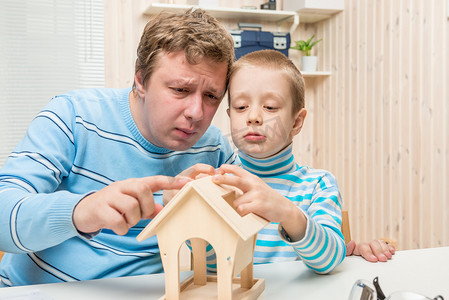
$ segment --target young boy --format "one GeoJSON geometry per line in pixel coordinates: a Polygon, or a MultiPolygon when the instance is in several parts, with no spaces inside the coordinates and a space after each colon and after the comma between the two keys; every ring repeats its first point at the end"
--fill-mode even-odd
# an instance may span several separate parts
{"type": "Polygon", "coordinates": [[[232,138],[238,152],[243,168],[233,165],[222,165],[219,169],[220,174],[230,173],[236,176],[215,175],[214,182],[229,185],[242,189],[243,194],[235,200],[234,204],[238,212],[242,215],[252,212],[270,221],[269,225],[259,232],[254,255],[254,263],[262,263],[302,259],[307,266],[316,272],[322,274],[330,272],[344,260],[346,248],[341,230],[341,196],[334,176],[326,171],[296,165],[292,151],[292,140],[301,130],[307,113],[304,107],[304,81],[302,75],[290,60],[278,51],[270,50],[262,50],[245,55],[236,62],[231,71],[228,94],[229,98],[228,114],[230,118],[232,138]]]}

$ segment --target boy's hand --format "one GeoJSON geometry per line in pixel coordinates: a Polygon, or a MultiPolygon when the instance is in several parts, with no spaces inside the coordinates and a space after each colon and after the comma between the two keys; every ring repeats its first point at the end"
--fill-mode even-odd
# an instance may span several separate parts
{"type": "MultiPolygon", "coordinates": [[[[185,177],[189,178],[193,180],[198,179],[204,176],[209,175],[214,175],[216,171],[215,172],[215,168],[210,165],[205,164],[201,163],[199,163],[185,170],[178,174],[175,178],[181,177],[185,177]]],[[[179,189],[174,189],[170,190],[164,190],[163,193],[163,202],[165,206],[179,191],[179,189]]]]}
{"type": "Polygon", "coordinates": [[[286,198],[270,187],[257,176],[235,165],[222,165],[218,171],[218,175],[213,176],[213,181],[218,184],[223,184],[232,186],[240,189],[243,193],[234,200],[234,206],[237,212],[243,216],[249,213],[254,213],[271,222],[279,222],[284,229],[289,235],[292,240],[300,240],[304,235],[306,227],[306,219],[301,210],[296,207],[290,200],[286,198]],[[226,176],[225,173],[229,173],[236,176],[226,176]]]}
{"type": "Polygon", "coordinates": [[[73,222],[78,231],[85,233],[92,233],[104,228],[113,230],[116,234],[123,235],[127,233],[130,227],[134,226],[142,219],[147,219],[152,218],[162,209],[162,205],[154,203],[153,192],[163,189],[180,189],[191,179],[185,178],[176,178],[165,176],[153,176],[151,177],[129,179],[115,182],[104,188],[83,198],[75,207],[73,214],[73,222]]]}
{"type": "Polygon", "coordinates": [[[236,198],[233,204],[238,213],[243,216],[249,213],[254,213],[272,222],[280,222],[284,217],[285,211],[284,207],[288,205],[285,198],[271,188],[258,177],[235,165],[222,165],[219,169],[218,174],[213,177],[213,182],[232,186],[241,190],[243,194],[236,198]],[[236,176],[225,176],[224,173],[230,173],[236,176]]]}
{"type": "Polygon", "coordinates": [[[395,252],[395,248],[393,245],[389,244],[382,240],[373,240],[369,242],[365,242],[357,244],[353,241],[350,241],[346,246],[347,249],[346,254],[347,256],[351,255],[355,255],[362,256],[366,260],[370,262],[379,262],[377,261],[385,262],[389,259],[391,259],[395,252]]]}

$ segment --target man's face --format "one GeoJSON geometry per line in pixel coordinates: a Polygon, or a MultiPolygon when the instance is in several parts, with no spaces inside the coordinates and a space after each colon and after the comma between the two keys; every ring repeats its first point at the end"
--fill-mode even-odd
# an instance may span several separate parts
{"type": "Polygon", "coordinates": [[[154,145],[172,150],[186,150],[193,146],[203,135],[208,128],[223,97],[225,89],[228,66],[226,62],[214,62],[208,58],[204,58],[199,64],[193,65],[189,64],[183,51],[160,54],[157,65],[144,89],[136,75],[137,89],[140,99],[132,97],[133,93],[130,94],[131,112],[139,130],[146,139],[154,145]]]}

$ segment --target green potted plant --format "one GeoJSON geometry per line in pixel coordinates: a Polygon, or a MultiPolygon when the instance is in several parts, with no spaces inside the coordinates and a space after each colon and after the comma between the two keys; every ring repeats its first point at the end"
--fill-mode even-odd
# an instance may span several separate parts
{"type": "Polygon", "coordinates": [[[317,56],[313,56],[311,55],[311,51],[314,46],[321,41],[323,40],[321,39],[312,42],[315,36],[313,35],[307,40],[303,40],[295,41],[296,45],[291,47],[291,49],[295,49],[300,51],[304,53],[304,54],[301,60],[302,71],[307,72],[314,72],[316,71],[317,61],[317,56]]]}

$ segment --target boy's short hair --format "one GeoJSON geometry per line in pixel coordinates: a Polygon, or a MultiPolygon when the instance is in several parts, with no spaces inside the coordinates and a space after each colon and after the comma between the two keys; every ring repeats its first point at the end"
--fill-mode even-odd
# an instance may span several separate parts
{"type": "MultiPolygon", "coordinates": [[[[305,86],[304,79],[301,73],[291,60],[279,51],[273,50],[258,50],[260,51],[251,52],[238,59],[233,65],[231,69],[230,76],[236,72],[241,68],[247,66],[251,66],[264,67],[282,71],[286,74],[290,82],[290,91],[292,98],[293,115],[301,109],[305,107],[305,86]]],[[[228,105],[230,101],[230,95],[228,95],[228,105]]]]}
{"type": "MultiPolygon", "coordinates": [[[[206,57],[215,62],[227,62],[228,66],[228,70],[226,83],[228,83],[229,77],[230,67],[235,59],[234,48],[234,43],[231,35],[218,21],[203,10],[191,8],[182,14],[163,12],[151,19],[146,25],[142,34],[137,50],[137,57],[135,67],[135,75],[140,71],[144,86],[154,70],[157,64],[159,54],[163,52],[170,53],[180,51],[185,51],[187,61],[191,64],[196,64],[200,63],[202,58],[206,57]]],[[[136,83],[134,82],[133,88],[135,89],[136,83]]]]}

